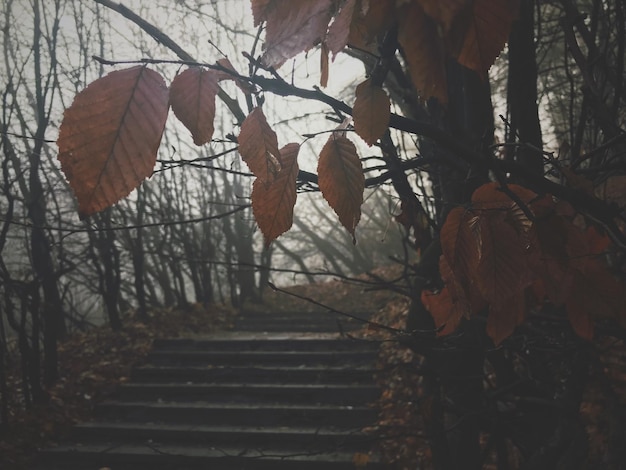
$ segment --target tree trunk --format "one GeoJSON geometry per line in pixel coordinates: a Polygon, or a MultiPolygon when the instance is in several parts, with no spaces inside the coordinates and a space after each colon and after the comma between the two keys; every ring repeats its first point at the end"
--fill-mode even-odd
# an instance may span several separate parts
{"type": "Polygon", "coordinates": [[[519,19],[514,23],[509,42],[508,102],[509,106],[509,122],[510,126],[507,133],[507,143],[518,143],[512,154],[517,161],[536,174],[543,174],[542,135],[539,118],[537,98],[537,67],[536,63],[533,2],[529,0],[521,0],[519,19]]]}
{"type": "Polygon", "coordinates": [[[145,323],[149,319],[147,310],[145,284],[145,272],[144,265],[145,261],[143,237],[144,230],[142,226],[144,219],[145,209],[146,203],[142,186],[137,188],[137,227],[135,230],[136,235],[134,240],[131,239],[131,247],[134,276],[134,282],[135,292],[138,304],[138,308],[137,313],[140,320],[145,323]]]}
{"type": "MultiPolygon", "coordinates": [[[[483,343],[484,331],[474,323],[461,324],[461,345],[448,352],[437,347],[426,351],[419,345],[415,345],[424,356],[424,367],[433,371],[433,377],[425,378],[425,389],[432,403],[424,418],[430,434],[434,468],[438,470],[465,469],[480,469],[482,464],[480,441],[480,411],[484,405],[483,373],[484,353],[478,345],[483,343]]],[[[449,103],[445,110],[435,102],[430,102],[429,109],[434,123],[466,142],[471,149],[479,151],[491,144],[493,137],[493,118],[489,86],[474,73],[451,61],[448,65],[448,85],[449,103]]],[[[488,179],[485,172],[473,171],[467,174],[446,166],[446,171],[439,171],[437,175],[436,194],[441,198],[438,224],[442,223],[451,208],[468,201],[474,190],[488,179]]],[[[408,320],[408,328],[419,331],[433,331],[432,319],[424,307],[420,299],[424,284],[419,275],[418,280],[414,286],[413,301],[408,320]]],[[[437,270],[440,248],[437,244],[427,248],[422,257],[423,278],[432,278],[432,270],[437,270]]],[[[429,148],[436,153],[446,151],[433,146],[429,148]]]]}

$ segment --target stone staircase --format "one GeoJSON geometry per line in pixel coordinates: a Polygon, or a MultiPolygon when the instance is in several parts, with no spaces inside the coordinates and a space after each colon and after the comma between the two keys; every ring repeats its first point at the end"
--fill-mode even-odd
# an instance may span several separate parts
{"type": "Polygon", "coordinates": [[[348,331],[360,325],[329,314],[311,313],[275,314],[250,313],[239,316],[234,331],[205,338],[157,340],[145,366],[136,368],[129,382],[120,387],[114,400],[98,405],[96,421],[75,426],[70,442],[61,446],[40,451],[40,470],[127,470],[184,470],[188,469],[235,470],[279,469],[306,470],[382,469],[375,456],[364,457],[369,453],[375,438],[362,432],[362,428],[375,422],[378,412],[370,405],[380,394],[372,378],[378,345],[362,341],[342,338],[336,330],[348,331]]]}

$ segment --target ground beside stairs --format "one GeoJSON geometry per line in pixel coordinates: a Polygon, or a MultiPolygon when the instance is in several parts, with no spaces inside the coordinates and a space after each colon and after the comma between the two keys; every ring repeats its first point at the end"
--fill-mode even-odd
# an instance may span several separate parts
{"type": "Polygon", "coordinates": [[[233,331],[190,339],[157,340],[149,355],[148,363],[135,369],[129,382],[121,385],[114,399],[98,405],[96,420],[76,426],[69,441],[57,447],[45,449],[39,454],[39,470],[162,469],[174,470],[195,469],[227,470],[284,469],[313,469],[338,470],[359,468],[384,469],[371,451],[375,437],[362,432],[363,428],[376,422],[377,412],[371,405],[379,395],[373,376],[378,347],[376,343],[349,338],[346,333],[360,326],[359,322],[321,311],[266,312],[257,311],[240,314],[233,331]]]}

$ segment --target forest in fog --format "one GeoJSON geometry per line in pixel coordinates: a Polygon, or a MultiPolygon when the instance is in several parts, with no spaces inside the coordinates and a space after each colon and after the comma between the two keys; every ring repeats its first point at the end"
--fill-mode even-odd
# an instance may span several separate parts
{"type": "MultiPolygon", "coordinates": [[[[403,275],[384,286],[407,297],[406,324],[393,331],[419,356],[432,412],[424,424],[436,468],[450,468],[451,462],[478,461],[490,414],[481,407],[511,393],[544,403],[566,395],[568,406],[508,435],[526,465],[545,461],[545,448],[576,447],[576,438],[564,431],[584,427],[579,414],[586,384],[598,379],[610,399],[605,413],[624,416],[624,404],[599,360],[607,343],[623,345],[626,322],[626,10],[621,0],[450,0],[323,0],[143,1],[9,0],[2,2],[0,160],[0,426],[9,426],[6,371],[11,360],[21,363],[23,406],[46,401],[45,390],[58,380],[57,345],[70,334],[104,324],[120,331],[128,314],[147,322],[154,308],[257,304],[270,284],[285,286],[352,277],[393,262],[403,275]]],[[[607,459],[616,462],[625,454],[615,445],[626,433],[612,421],[607,432],[607,459]]],[[[509,446],[494,431],[491,443],[504,470],[509,446]]]]}

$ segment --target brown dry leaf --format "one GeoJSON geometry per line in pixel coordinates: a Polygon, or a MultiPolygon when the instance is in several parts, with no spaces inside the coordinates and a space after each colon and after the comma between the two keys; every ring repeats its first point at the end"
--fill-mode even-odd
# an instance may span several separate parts
{"type": "Polygon", "coordinates": [[[253,12],[258,11],[255,15],[255,22],[259,19],[267,20],[265,43],[265,51],[262,57],[262,61],[265,66],[278,68],[287,60],[301,52],[310,50],[314,45],[322,40],[327,30],[328,24],[331,18],[332,0],[276,0],[268,2],[253,2],[253,12]],[[266,5],[261,9],[260,4],[266,5]]]}
{"type": "Polygon", "coordinates": [[[297,161],[297,157],[299,150],[299,144],[291,143],[284,146],[280,151],[283,168],[271,184],[266,184],[260,179],[256,179],[253,184],[252,197],[252,207],[255,219],[264,237],[266,247],[279,236],[291,228],[293,221],[293,209],[297,198],[296,189],[296,182],[299,169],[297,161]]]}
{"type": "Polygon", "coordinates": [[[239,148],[239,152],[252,173],[262,182],[269,184],[275,179],[277,174],[281,171],[281,160],[276,133],[271,129],[261,108],[257,107],[248,115],[242,124],[240,133],[238,137],[239,148]]]}
{"type": "Polygon", "coordinates": [[[448,103],[445,65],[445,52],[443,40],[439,33],[437,25],[424,11],[418,3],[412,2],[398,11],[398,41],[404,52],[412,81],[423,100],[433,96],[443,103],[448,103]]]}
{"type": "Polygon", "coordinates": [[[318,183],[323,196],[339,217],[340,221],[353,237],[353,242],[357,243],[354,234],[361,215],[361,206],[363,202],[364,182],[363,169],[354,144],[346,137],[333,133],[322,149],[318,163],[318,183]]]}
{"type": "Polygon", "coordinates": [[[448,215],[440,233],[440,238],[443,255],[454,276],[463,287],[465,292],[469,292],[476,276],[476,271],[478,266],[479,256],[478,234],[476,230],[476,225],[478,221],[478,216],[473,212],[462,207],[457,207],[452,209],[448,215]]]}
{"type": "Polygon", "coordinates": [[[218,74],[219,81],[226,80],[234,80],[239,89],[243,92],[248,95],[253,92],[254,88],[250,83],[238,78],[234,74],[238,73],[228,58],[226,57],[220,59],[215,63],[226,70],[221,70],[216,69],[213,71],[218,74]],[[228,71],[234,72],[232,74],[228,72],[228,71]]]}
{"type": "Polygon", "coordinates": [[[320,71],[321,69],[320,78],[320,86],[324,88],[327,86],[329,77],[329,52],[328,47],[326,43],[322,43],[320,55],[320,71]]]}
{"type": "Polygon", "coordinates": [[[253,16],[254,22],[254,27],[258,26],[264,21],[266,21],[271,10],[277,2],[274,0],[251,0],[251,8],[253,16]]]}
{"type": "MultiPolygon", "coordinates": [[[[482,185],[474,191],[471,198],[473,207],[484,209],[488,209],[500,207],[507,208],[516,203],[511,198],[501,187],[499,183],[491,182],[482,185]]],[[[530,190],[519,185],[513,184],[507,184],[507,190],[516,195],[524,204],[528,204],[536,198],[537,194],[530,190]]]]}
{"type": "Polygon", "coordinates": [[[423,291],[421,298],[422,302],[433,318],[435,325],[439,329],[438,336],[450,334],[454,332],[460,323],[463,317],[469,317],[472,312],[472,307],[468,296],[463,288],[455,277],[448,264],[445,257],[442,255],[439,262],[441,276],[445,284],[444,288],[436,295],[427,291],[423,291]]]}
{"type": "Polygon", "coordinates": [[[350,32],[350,28],[357,0],[347,0],[336,17],[333,22],[329,27],[325,42],[327,45],[330,52],[332,52],[334,60],[337,55],[347,44],[350,32]]]}
{"type": "Polygon", "coordinates": [[[76,96],[72,104],[65,112],[57,142],[61,166],[79,202],[79,213],[85,217],[109,207],[127,195],[152,173],[168,112],[168,90],[161,75],[140,65],[127,69],[113,72],[93,82],[76,96]]]}
{"type": "Polygon", "coordinates": [[[362,0],[355,10],[357,14],[353,16],[349,38],[349,43],[357,45],[362,44],[366,46],[374,41],[377,36],[381,35],[392,26],[394,19],[395,0],[378,0],[374,1],[368,0],[362,0]]]}
{"type": "Polygon", "coordinates": [[[480,212],[478,222],[478,227],[480,239],[479,246],[479,258],[475,282],[481,294],[490,304],[492,308],[500,309],[507,300],[523,291],[532,281],[533,277],[528,264],[528,253],[525,247],[525,241],[517,232],[512,225],[508,223],[498,214],[489,214],[480,212]]]}
{"type": "Polygon", "coordinates": [[[484,80],[490,68],[506,44],[514,21],[517,17],[519,8],[519,0],[476,0],[469,3],[469,8],[456,16],[464,22],[458,23],[450,31],[448,39],[452,46],[453,54],[460,64],[477,72],[484,80]]]}
{"type": "Polygon", "coordinates": [[[465,313],[460,302],[454,302],[446,285],[440,292],[436,293],[424,290],[421,295],[421,300],[424,306],[433,318],[434,325],[437,329],[437,336],[443,336],[448,335],[454,332],[458,326],[465,313]]]}
{"type": "Polygon", "coordinates": [[[172,82],[170,89],[170,103],[173,111],[176,116],[192,134],[194,143],[199,146],[210,142],[214,131],[215,105],[215,98],[218,92],[219,73],[199,67],[191,67],[176,76],[172,82]]]}
{"type": "Polygon", "coordinates": [[[507,184],[506,188],[502,188],[499,183],[492,182],[483,185],[476,189],[472,196],[472,208],[476,211],[483,211],[489,213],[501,212],[507,222],[511,224],[521,238],[525,246],[530,245],[529,234],[532,223],[526,213],[531,210],[530,203],[537,198],[537,194],[530,190],[515,184],[507,184]]]}
{"type": "Polygon", "coordinates": [[[388,129],[390,117],[390,101],[388,96],[382,88],[372,84],[371,79],[367,79],[356,87],[356,98],[353,110],[353,117],[355,130],[360,137],[370,146],[377,142],[384,134],[388,129]]]}

